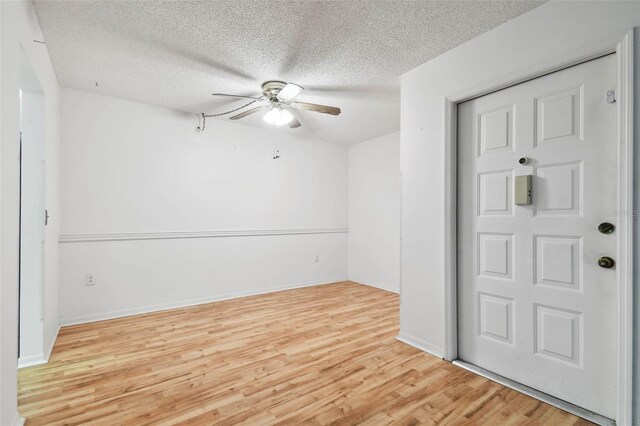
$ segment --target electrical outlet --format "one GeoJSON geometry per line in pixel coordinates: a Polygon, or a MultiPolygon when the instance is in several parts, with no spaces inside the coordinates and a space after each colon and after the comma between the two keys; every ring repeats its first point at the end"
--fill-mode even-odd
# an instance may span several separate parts
{"type": "Polygon", "coordinates": [[[85,277],[85,285],[88,286],[93,286],[96,284],[95,275],[92,273],[87,273],[85,277]]]}
{"type": "Polygon", "coordinates": [[[321,260],[319,260],[319,255],[316,255],[315,258],[315,263],[317,263],[321,260]]]}

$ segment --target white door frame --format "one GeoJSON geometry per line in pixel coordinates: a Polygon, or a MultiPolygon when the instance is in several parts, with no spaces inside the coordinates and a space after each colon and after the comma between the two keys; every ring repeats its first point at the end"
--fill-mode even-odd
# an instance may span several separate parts
{"type": "Polygon", "coordinates": [[[616,421],[621,425],[631,424],[632,420],[633,298],[632,290],[633,278],[633,71],[633,29],[578,50],[574,50],[545,62],[530,66],[475,87],[469,88],[445,98],[445,162],[444,173],[445,211],[445,225],[444,265],[445,273],[444,305],[445,311],[444,334],[445,338],[444,359],[451,361],[457,359],[457,209],[456,205],[457,187],[457,105],[462,102],[612,53],[617,54],[617,85],[616,89],[618,163],[618,196],[616,233],[618,237],[619,262],[617,266],[618,295],[616,304],[618,315],[617,321],[618,339],[618,401],[616,421]]]}

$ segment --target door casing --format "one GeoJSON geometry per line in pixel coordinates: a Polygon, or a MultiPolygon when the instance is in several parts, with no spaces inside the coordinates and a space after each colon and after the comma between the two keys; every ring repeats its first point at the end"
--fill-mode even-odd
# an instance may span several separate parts
{"type": "Polygon", "coordinates": [[[618,187],[617,224],[619,261],[617,265],[617,277],[618,293],[617,297],[618,363],[618,402],[616,420],[617,424],[632,424],[632,411],[633,309],[633,212],[634,203],[633,194],[633,29],[577,50],[573,50],[551,60],[524,68],[514,73],[502,76],[478,86],[462,90],[444,99],[445,133],[445,165],[444,169],[445,219],[444,264],[445,277],[444,286],[444,337],[444,359],[451,361],[457,359],[457,210],[456,203],[457,169],[457,105],[466,101],[615,52],[617,60],[617,79],[616,96],[618,163],[618,187]]]}

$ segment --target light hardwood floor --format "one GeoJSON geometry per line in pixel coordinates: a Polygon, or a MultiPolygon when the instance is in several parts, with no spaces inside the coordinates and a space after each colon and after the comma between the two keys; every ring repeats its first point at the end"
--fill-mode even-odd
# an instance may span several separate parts
{"type": "Polygon", "coordinates": [[[567,413],[483,378],[395,340],[398,330],[398,295],[348,282],[262,295],[137,316],[62,328],[49,364],[19,371],[19,406],[29,425],[85,424],[98,425],[186,424],[209,425],[335,424],[344,425],[428,424],[561,425],[590,424],[567,413]]]}

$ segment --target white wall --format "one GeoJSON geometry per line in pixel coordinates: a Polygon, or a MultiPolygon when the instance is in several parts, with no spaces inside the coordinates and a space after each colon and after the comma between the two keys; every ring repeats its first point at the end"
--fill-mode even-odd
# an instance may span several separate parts
{"type": "Polygon", "coordinates": [[[45,274],[45,339],[52,340],[58,325],[57,310],[57,269],[58,225],[57,220],[59,213],[57,209],[58,173],[57,153],[58,149],[58,105],[59,87],[45,45],[32,41],[43,39],[31,4],[27,1],[0,2],[0,227],[0,425],[14,425],[18,421],[17,404],[17,354],[18,266],[19,188],[18,138],[20,123],[20,112],[19,93],[21,81],[21,48],[30,62],[45,96],[45,156],[47,163],[45,171],[48,183],[46,194],[46,204],[52,214],[52,220],[46,231],[47,236],[45,274]]]}
{"type": "Polygon", "coordinates": [[[62,100],[62,223],[60,311],[64,323],[81,322],[163,308],[315,283],[331,282],[347,278],[348,154],[346,146],[301,138],[221,120],[208,120],[206,132],[196,133],[197,118],[193,115],[81,91],[64,89],[62,100]],[[96,286],[85,286],[86,273],[95,274],[96,286]],[[280,159],[272,159],[275,147],[280,151],[280,159]]]}
{"type": "MultiPolygon", "coordinates": [[[[444,224],[445,204],[444,181],[445,148],[444,143],[444,98],[517,71],[527,66],[549,61],[567,52],[582,48],[612,35],[640,25],[640,2],[571,2],[551,1],[492,30],[438,57],[402,76],[401,167],[403,175],[402,202],[402,252],[401,335],[423,348],[442,355],[444,351],[444,224]]],[[[638,53],[639,37],[636,29],[636,52],[635,63],[636,77],[640,65],[638,53]]],[[[640,104],[636,95],[636,114],[640,104]]]]}
{"type": "Polygon", "coordinates": [[[22,163],[21,209],[20,262],[20,355],[19,362],[21,366],[44,361],[43,310],[44,266],[44,222],[45,200],[44,169],[44,94],[23,90],[21,99],[22,163]]]}
{"type": "Polygon", "coordinates": [[[400,241],[400,131],[350,146],[349,155],[349,278],[354,281],[399,293],[400,241]]]}

